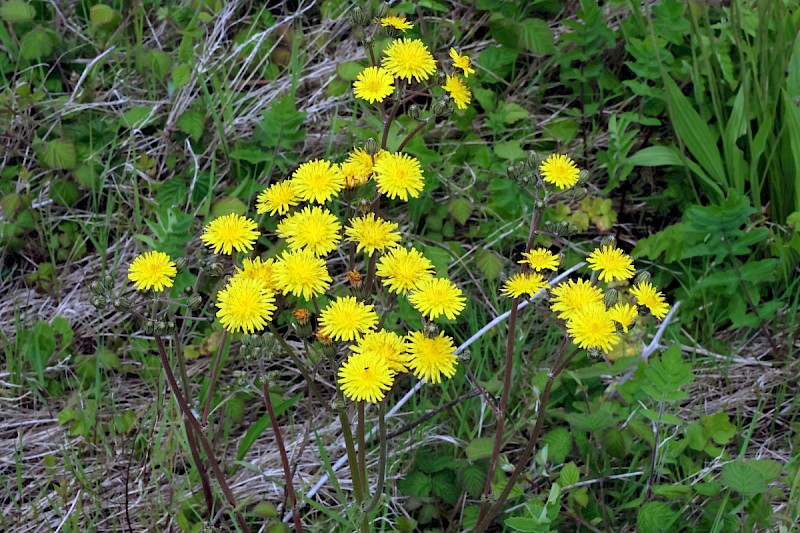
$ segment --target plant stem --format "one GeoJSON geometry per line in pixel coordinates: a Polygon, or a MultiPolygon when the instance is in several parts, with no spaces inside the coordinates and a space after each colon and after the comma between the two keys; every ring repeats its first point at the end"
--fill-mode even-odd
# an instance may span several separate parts
{"type": "Polygon", "coordinates": [[[268,326],[270,331],[292,361],[306,381],[312,396],[322,403],[322,398],[317,389],[315,384],[302,361],[297,357],[292,348],[280,334],[271,322],[268,326]]]}
{"type": "Polygon", "coordinates": [[[401,152],[406,145],[414,136],[417,133],[421,130],[427,125],[429,124],[429,119],[425,119],[417,124],[417,125],[404,139],[398,147],[397,152],[401,152]]]}
{"type": "Polygon", "coordinates": [[[487,511],[484,518],[478,521],[474,533],[481,533],[487,529],[500,510],[513,488],[517,480],[527,465],[535,449],[542,429],[551,391],[555,380],[566,367],[571,360],[581,349],[576,348],[568,355],[562,359],[563,351],[557,358],[552,367],[542,395],[539,402],[539,407],[534,428],[530,438],[502,492],[495,502],[487,511]]]}
{"type": "Polygon", "coordinates": [[[370,294],[372,286],[374,281],[376,268],[377,253],[373,252],[370,256],[367,272],[367,277],[364,284],[365,289],[363,294],[366,295],[370,294]]]}
{"type": "Polygon", "coordinates": [[[201,426],[206,427],[214,392],[220,369],[223,350],[227,340],[228,331],[227,329],[223,329],[214,365],[203,411],[201,421],[201,426]]]}
{"type": "Polygon", "coordinates": [[[381,401],[378,405],[379,411],[378,419],[379,427],[379,451],[378,476],[376,485],[376,489],[369,504],[364,510],[366,517],[375,508],[380,501],[382,496],[384,486],[386,469],[387,455],[387,436],[385,416],[386,408],[385,401],[381,401]]]}
{"type": "Polygon", "coordinates": [[[213,451],[204,434],[202,428],[184,399],[171,368],[162,338],[156,334],[155,338],[161,360],[168,382],[186,422],[188,432],[191,425],[209,461],[213,473],[228,503],[232,508],[240,528],[246,533],[250,532],[249,528],[237,506],[234,496],[214,455],[213,451]]]}
{"type": "Polygon", "coordinates": [[[358,447],[357,451],[357,455],[359,475],[361,481],[364,500],[369,496],[369,488],[368,479],[366,473],[366,461],[365,424],[366,420],[365,413],[365,408],[366,402],[360,401],[357,404],[357,410],[358,424],[356,432],[356,439],[358,447]]]}
{"type": "Polygon", "coordinates": [[[269,383],[268,379],[263,379],[263,394],[266,407],[279,451],[284,472],[285,484],[285,488],[292,505],[292,514],[296,533],[303,533],[303,528],[299,516],[297,500],[293,485],[292,478],[291,468],[278,422],[274,411],[269,392],[269,383]]]}
{"type": "Polygon", "coordinates": [[[350,421],[346,411],[343,405],[344,401],[343,395],[340,392],[338,401],[342,403],[342,407],[337,407],[337,412],[339,416],[343,434],[348,461],[351,472],[351,476],[353,484],[353,489],[357,503],[360,504],[363,500],[363,495],[357,459],[350,421]]]}

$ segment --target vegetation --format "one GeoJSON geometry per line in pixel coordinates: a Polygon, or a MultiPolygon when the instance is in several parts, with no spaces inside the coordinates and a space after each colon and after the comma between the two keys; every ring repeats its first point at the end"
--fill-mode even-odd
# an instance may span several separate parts
{"type": "Polygon", "coordinates": [[[800,521],[797,386],[800,226],[800,4],[797,0],[508,2],[500,0],[391,2],[103,1],[0,0],[0,128],[3,146],[0,167],[0,347],[1,530],[15,531],[666,531],[792,531],[800,521]],[[389,269],[397,243],[419,255],[427,285],[408,286],[389,269]],[[577,311],[564,305],[567,280],[583,279],[594,300],[577,311]],[[412,43],[415,69],[396,59],[403,38],[431,51],[435,65],[412,43]],[[363,333],[384,328],[379,340],[396,359],[376,359],[363,333]],[[291,253],[314,277],[292,279],[284,262],[291,253]],[[331,191],[313,179],[298,189],[305,172],[331,179],[331,191]]]}

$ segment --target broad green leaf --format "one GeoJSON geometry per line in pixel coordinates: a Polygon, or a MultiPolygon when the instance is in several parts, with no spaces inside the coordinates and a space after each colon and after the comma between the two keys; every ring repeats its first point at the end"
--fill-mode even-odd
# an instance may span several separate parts
{"type": "Polygon", "coordinates": [[[798,33],[795,38],[792,54],[791,54],[787,70],[786,93],[784,97],[791,101],[796,98],[800,97],[800,33],[798,33]]]}
{"type": "Polygon", "coordinates": [[[722,139],[728,174],[738,192],[744,193],[746,176],[746,165],[743,152],[736,144],[737,140],[746,133],[746,121],[744,105],[745,97],[744,86],[741,86],[735,98],[730,114],[724,128],[722,139]]]}
{"type": "Polygon", "coordinates": [[[431,477],[432,489],[433,494],[446,503],[453,506],[457,501],[461,493],[455,482],[456,481],[452,471],[445,471],[435,474],[431,477]]]}
{"type": "Polygon", "coordinates": [[[213,204],[210,215],[212,219],[222,216],[234,213],[236,214],[243,215],[247,212],[247,206],[241,199],[234,197],[228,196],[219,199],[213,204]]]}
{"type": "Polygon", "coordinates": [[[519,104],[515,103],[509,103],[503,102],[500,112],[504,114],[504,122],[507,124],[513,124],[529,116],[529,112],[519,104]]]}
{"type": "Polygon", "coordinates": [[[545,532],[549,530],[549,527],[544,527],[536,519],[524,517],[511,517],[504,520],[504,525],[514,531],[529,533],[545,532]]]}
{"type": "Polygon", "coordinates": [[[20,41],[20,58],[27,60],[36,60],[50,55],[53,49],[53,41],[49,32],[41,28],[36,28],[25,34],[20,41]]]}
{"type": "Polygon", "coordinates": [[[142,128],[151,123],[155,120],[155,114],[154,109],[149,106],[139,106],[130,109],[123,113],[122,118],[122,123],[129,128],[142,128]]]}
{"type": "Polygon", "coordinates": [[[552,430],[543,436],[542,443],[548,446],[548,456],[553,464],[559,464],[563,463],[572,447],[572,439],[569,432],[566,428],[560,427],[552,430]]]}
{"type": "Polygon", "coordinates": [[[337,73],[341,79],[348,81],[352,81],[356,80],[358,75],[366,68],[362,63],[352,62],[342,62],[337,65],[337,73]]]}
{"type": "Polygon", "coordinates": [[[477,464],[462,460],[457,471],[457,476],[462,489],[475,498],[479,498],[484,488],[486,477],[486,472],[477,464]]]}
{"type": "Polygon", "coordinates": [[[602,404],[591,413],[568,413],[565,417],[568,423],[574,428],[581,431],[595,432],[602,429],[612,426],[616,423],[616,416],[612,413],[611,408],[608,404],[602,404]]]}
{"type": "Polygon", "coordinates": [[[427,497],[429,496],[433,487],[430,476],[418,471],[413,471],[397,482],[397,486],[401,493],[408,496],[427,497]]]}
{"type": "Polygon", "coordinates": [[[481,248],[476,252],[475,263],[479,270],[488,281],[493,281],[497,279],[504,265],[504,261],[494,253],[488,250],[481,248]]]}
{"type": "Polygon", "coordinates": [[[453,198],[448,204],[448,212],[451,218],[461,225],[464,225],[472,214],[474,208],[474,204],[472,200],[465,198],[453,198]]]}
{"type": "Polygon", "coordinates": [[[678,151],[673,146],[650,146],[640,150],[628,158],[628,163],[637,166],[651,167],[664,166],[683,166],[683,160],[678,151]]]}
{"type": "Polygon", "coordinates": [[[493,451],[494,441],[494,437],[482,437],[472,440],[466,447],[465,451],[467,458],[471,461],[475,461],[479,459],[487,458],[491,456],[493,451]]]}
{"type": "Polygon", "coordinates": [[[173,69],[172,74],[172,82],[175,88],[180,88],[186,85],[190,81],[191,75],[191,68],[189,64],[185,63],[181,63],[173,69]]]}
{"type": "Polygon", "coordinates": [[[73,169],[76,165],[76,155],[74,143],[67,139],[56,139],[42,144],[39,150],[39,156],[43,164],[48,167],[54,169],[73,169]]]}
{"type": "Polygon", "coordinates": [[[650,502],[641,507],[637,516],[637,522],[639,533],[663,533],[669,531],[671,527],[679,517],[679,513],[675,512],[666,504],[662,502],[650,502]]]}
{"type": "Polygon", "coordinates": [[[526,159],[528,155],[526,151],[522,149],[518,140],[514,140],[494,144],[494,151],[500,158],[511,160],[517,160],[526,159]]]}
{"type": "Polygon", "coordinates": [[[108,25],[114,21],[116,14],[115,10],[109,6],[102,4],[96,4],[90,8],[90,22],[92,27],[96,29],[108,25]]]}
{"type": "Polygon", "coordinates": [[[759,470],[748,463],[749,461],[738,460],[727,464],[722,468],[720,479],[723,484],[732,490],[746,496],[754,496],[762,493],[766,491],[768,487],[767,483],[759,470]]]}
{"type": "Polygon", "coordinates": [[[178,121],[178,127],[180,131],[190,136],[193,141],[199,141],[202,137],[204,131],[205,121],[205,116],[201,112],[194,110],[189,110],[182,114],[178,121]]]}
{"type": "Polygon", "coordinates": [[[9,0],[0,5],[0,18],[11,24],[29,22],[33,20],[35,15],[35,8],[28,2],[24,0],[9,0]]]}
{"type": "Polygon", "coordinates": [[[766,483],[770,483],[776,480],[783,471],[784,467],[780,462],[769,459],[752,459],[747,461],[747,465],[755,469],[760,472],[766,483]]]}
{"type": "Polygon", "coordinates": [[[691,491],[691,487],[688,485],[654,485],[652,488],[653,493],[659,496],[661,496],[667,499],[679,499],[686,498],[691,491]]]}
{"type": "Polygon", "coordinates": [[[559,475],[559,484],[565,487],[576,484],[580,481],[580,470],[573,461],[568,462],[561,469],[559,475]]]}
{"type": "Polygon", "coordinates": [[[730,423],[729,418],[726,412],[722,411],[708,416],[703,416],[701,420],[706,434],[718,444],[723,445],[727,444],[737,432],[736,426],[730,423]]]}

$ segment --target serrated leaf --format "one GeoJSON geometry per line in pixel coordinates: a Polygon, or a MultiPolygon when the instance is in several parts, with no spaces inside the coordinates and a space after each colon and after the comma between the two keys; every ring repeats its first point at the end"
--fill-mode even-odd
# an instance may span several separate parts
{"type": "Polygon", "coordinates": [[[760,472],[766,483],[772,483],[783,471],[784,467],[780,462],[769,459],[752,459],[747,461],[747,464],[760,472]]]}
{"type": "Polygon", "coordinates": [[[461,461],[463,462],[457,470],[458,479],[462,489],[475,498],[479,498],[485,485],[486,471],[476,464],[465,461],[461,461]]]}
{"type": "Polygon", "coordinates": [[[534,18],[529,18],[524,20],[520,24],[519,39],[521,47],[535,54],[551,54],[555,52],[553,32],[549,27],[546,21],[534,18]]]}
{"type": "Polygon", "coordinates": [[[43,164],[48,167],[54,169],[71,169],[75,167],[76,163],[76,155],[74,143],[67,139],[58,139],[46,142],[42,145],[39,151],[39,156],[43,164]]]}
{"type": "Polygon", "coordinates": [[[493,149],[496,155],[501,158],[511,160],[518,160],[525,159],[529,156],[526,151],[522,149],[518,140],[513,140],[494,144],[493,149]]]}
{"type": "Polygon", "coordinates": [[[727,464],[723,467],[720,478],[721,482],[730,489],[745,496],[754,496],[762,493],[766,491],[768,487],[767,483],[759,470],[750,465],[745,461],[739,460],[727,464]]]}
{"type": "Polygon", "coordinates": [[[415,467],[421,471],[431,474],[439,472],[446,469],[452,469],[455,464],[453,457],[434,454],[429,450],[418,452],[415,458],[415,467]]]}
{"type": "Polygon", "coordinates": [[[552,463],[557,464],[563,463],[567,456],[572,446],[572,439],[569,432],[566,428],[560,427],[554,429],[546,434],[542,439],[543,444],[548,446],[548,454],[552,463]]]}
{"type": "Polygon", "coordinates": [[[718,444],[723,445],[727,444],[737,432],[737,428],[729,420],[728,414],[722,411],[709,416],[703,416],[701,420],[706,434],[718,444]]]}
{"type": "Polygon", "coordinates": [[[674,511],[666,504],[662,502],[650,502],[641,507],[637,515],[637,524],[640,533],[663,533],[669,530],[672,525],[680,515],[674,511]]]}
{"type": "Polygon", "coordinates": [[[560,471],[559,478],[559,484],[565,487],[578,483],[580,479],[580,470],[572,460],[563,466],[560,471]]]}
{"type": "Polygon", "coordinates": [[[172,74],[172,82],[175,88],[180,88],[186,85],[190,81],[191,75],[191,69],[189,64],[185,63],[181,63],[173,69],[172,74]]]}
{"type": "Polygon", "coordinates": [[[433,494],[446,503],[453,505],[456,503],[460,495],[460,491],[456,485],[452,471],[444,471],[433,475],[431,479],[433,494]]]}
{"type": "Polygon", "coordinates": [[[471,200],[464,198],[453,198],[448,205],[448,212],[451,218],[459,224],[464,225],[472,214],[474,208],[474,204],[471,200]]]}
{"type": "Polygon", "coordinates": [[[426,497],[430,495],[432,488],[432,484],[430,476],[418,471],[414,471],[398,481],[397,486],[401,493],[408,496],[426,497]]]}
{"type": "Polygon", "coordinates": [[[23,0],[7,0],[0,8],[0,18],[11,24],[29,22],[33,20],[35,15],[35,8],[27,2],[23,0]]]}
{"type": "Polygon", "coordinates": [[[493,451],[494,441],[494,437],[481,437],[473,440],[468,444],[465,450],[467,457],[470,461],[475,461],[479,459],[491,457],[493,451]]]}
{"type": "Polygon", "coordinates": [[[25,34],[20,41],[20,58],[27,60],[35,60],[50,55],[53,49],[53,41],[49,32],[41,28],[36,28],[25,34]]]}
{"type": "Polygon", "coordinates": [[[691,487],[687,485],[653,485],[652,490],[654,494],[661,496],[667,499],[676,499],[685,498],[691,491],[691,487]]]}
{"type": "Polygon", "coordinates": [[[138,106],[125,111],[122,116],[122,123],[129,128],[141,128],[153,122],[155,118],[155,114],[153,108],[146,106],[138,106]]]}
{"type": "Polygon", "coordinates": [[[507,124],[511,125],[529,116],[529,112],[519,104],[513,103],[505,103],[504,101],[501,111],[504,115],[503,121],[507,124]]]}
{"type": "Polygon", "coordinates": [[[524,517],[511,517],[504,520],[504,525],[514,531],[529,533],[543,532],[549,530],[548,526],[543,529],[543,525],[536,519],[524,517]]]}
{"type": "Polygon", "coordinates": [[[102,4],[96,4],[90,8],[90,23],[92,27],[96,29],[109,24],[114,21],[116,13],[114,9],[109,6],[102,4]]]}
{"type": "Polygon", "coordinates": [[[479,270],[488,281],[493,281],[497,279],[504,265],[504,261],[491,251],[484,249],[480,249],[476,252],[475,263],[479,270]]]}
{"type": "Polygon", "coordinates": [[[194,110],[190,110],[182,114],[178,121],[178,127],[180,131],[190,136],[193,141],[199,141],[203,135],[205,123],[205,117],[203,113],[194,110]]]}

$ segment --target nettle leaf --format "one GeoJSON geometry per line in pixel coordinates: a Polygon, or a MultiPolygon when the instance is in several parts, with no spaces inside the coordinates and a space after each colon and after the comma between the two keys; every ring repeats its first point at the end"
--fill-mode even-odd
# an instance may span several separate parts
{"type": "Polygon", "coordinates": [[[69,139],[56,139],[42,144],[39,150],[39,156],[43,164],[48,167],[54,169],[73,169],[76,165],[76,153],[74,144],[69,139]]]}
{"type": "Polygon", "coordinates": [[[110,24],[115,21],[116,14],[115,10],[109,6],[102,4],[96,4],[90,8],[90,23],[93,28],[100,28],[110,24]]]}
{"type": "Polygon", "coordinates": [[[408,496],[427,497],[430,495],[433,486],[430,476],[418,471],[414,471],[397,482],[397,486],[401,493],[408,496]]]}
{"type": "Polygon", "coordinates": [[[474,206],[473,202],[466,198],[453,198],[448,205],[448,213],[452,219],[461,225],[465,224],[473,212],[474,206]]]}
{"type": "Polygon", "coordinates": [[[415,466],[421,471],[432,474],[448,469],[452,469],[455,465],[455,461],[452,456],[444,456],[431,453],[431,450],[425,450],[415,455],[415,466]]]}
{"type": "Polygon", "coordinates": [[[709,416],[703,416],[701,420],[706,434],[719,445],[726,445],[733,437],[737,431],[737,427],[730,422],[727,412],[722,411],[709,416]]]}
{"type": "Polygon", "coordinates": [[[494,441],[494,437],[481,437],[473,440],[468,444],[465,450],[467,457],[470,461],[474,461],[480,459],[491,457],[493,451],[494,441]]]}
{"type": "Polygon", "coordinates": [[[754,496],[767,491],[768,485],[764,477],[758,468],[754,467],[749,461],[742,460],[738,460],[727,464],[723,467],[720,478],[721,482],[730,489],[745,496],[754,496]]]}
{"type": "Polygon", "coordinates": [[[679,514],[671,509],[668,505],[662,502],[650,502],[641,507],[637,516],[637,524],[640,533],[662,533],[669,530],[678,518],[679,514]]]}
{"type": "Polygon", "coordinates": [[[457,470],[457,478],[462,489],[477,499],[482,493],[484,487],[486,476],[486,471],[477,464],[466,461],[462,461],[457,470]]]}
{"type": "Polygon", "coordinates": [[[441,500],[453,506],[457,501],[460,495],[460,491],[456,484],[452,471],[444,471],[433,475],[431,479],[433,493],[441,500]]]}
{"type": "Polygon", "coordinates": [[[658,358],[651,358],[644,370],[646,381],[641,388],[655,400],[672,402],[681,400],[687,397],[686,393],[679,389],[694,380],[691,364],[683,361],[681,352],[678,346],[673,345],[658,358]]]}
{"type": "Polygon", "coordinates": [[[488,250],[481,249],[476,252],[475,263],[479,270],[489,282],[497,279],[504,265],[504,261],[496,254],[488,250]]]}
{"type": "Polygon", "coordinates": [[[175,88],[180,88],[188,84],[191,78],[191,68],[189,64],[185,63],[181,63],[173,69],[171,77],[172,78],[172,82],[175,88]]]}
{"type": "Polygon", "coordinates": [[[561,469],[559,476],[559,484],[565,487],[576,484],[580,481],[580,470],[573,461],[568,462],[561,469]]]}
{"type": "Polygon", "coordinates": [[[122,118],[122,123],[129,128],[142,128],[153,122],[155,119],[155,110],[148,106],[139,106],[130,109],[123,113],[122,118]]]}
{"type": "Polygon", "coordinates": [[[11,24],[29,22],[33,20],[35,15],[35,8],[27,2],[23,0],[7,0],[0,8],[0,18],[11,24]]]}
{"type": "Polygon", "coordinates": [[[528,18],[519,23],[519,42],[522,47],[532,53],[537,54],[551,54],[555,53],[554,38],[553,33],[547,22],[541,19],[532,18],[528,18]]]}
{"type": "Polygon", "coordinates": [[[614,414],[610,405],[606,403],[602,404],[591,413],[570,413],[565,416],[568,423],[575,429],[582,431],[596,432],[603,429],[613,426],[616,422],[617,418],[614,414]]]}
{"type": "Polygon", "coordinates": [[[355,81],[360,73],[365,69],[364,65],[358,62],[342,62],[337,65],[337,73],[342,80],[349,81],[355,81]]]}

